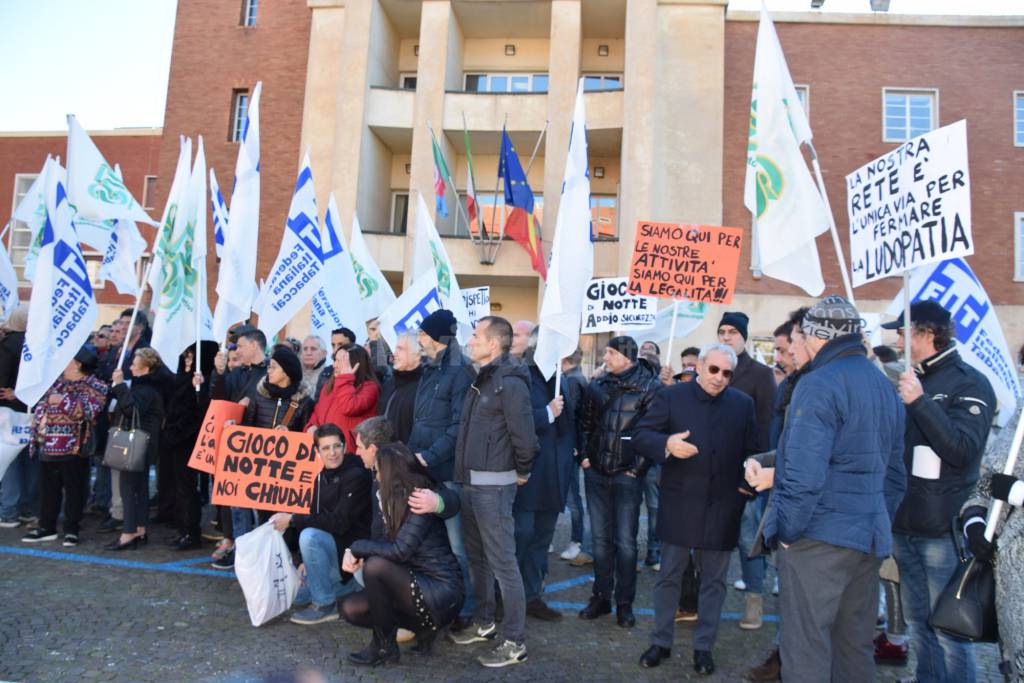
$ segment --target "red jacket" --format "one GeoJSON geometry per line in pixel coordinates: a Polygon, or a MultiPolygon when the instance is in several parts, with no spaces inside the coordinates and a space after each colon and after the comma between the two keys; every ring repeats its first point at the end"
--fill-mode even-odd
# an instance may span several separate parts
{"type": "Polygon", "coordinates": [[[374,381],[365,381],[357,387],[354,383],[354,374],[335,375],[333,390],[329,391],[326,384],[322,390],[306,428],[317,427],[330,423],[337,425],[345,435],[345,450],[349,453],[355,453],[355,442],[351,431],[363,421],[377,415],[377,406],[380,390],[379,385],[374,381]]]}

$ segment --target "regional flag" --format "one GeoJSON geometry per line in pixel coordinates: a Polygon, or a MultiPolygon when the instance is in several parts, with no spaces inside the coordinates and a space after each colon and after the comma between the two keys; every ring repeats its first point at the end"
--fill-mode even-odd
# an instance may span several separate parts
{"type": "Polygon", "coordinates": [[[546,279],[546,267],[542,249],[539,226],[533,214],[534,204],[534,195],[528,183],[520,161],[507,132],[503,128],[499,165],[499,177],[504,178],[504,203],[513,208],[506,221],[505,232],[524,248],[529,255],[533,269],[546,279]]]}
{"type": "Polygon", "coordinates": [[[436,211],[439,216],[448,217],[448,211],[446,201],[446,178],[450,177],[447,166],[440,148],[432,129],[431,131],[433,156],[434,166],[434,186],[436,206],[436,211]]]}
{"type": "Polygon", "coordinates": [[[474,172],[469,133],[464,123],[464,142],[466,150],[467,169],[466,197],[468,220],[468,228],[471,233],[474,231],[472,225],[474,220],[479,220],[479,232],[484,233],[486,229],[485,227],[482,213],[479,213],[478,203],[476,197],[474,172]]]}

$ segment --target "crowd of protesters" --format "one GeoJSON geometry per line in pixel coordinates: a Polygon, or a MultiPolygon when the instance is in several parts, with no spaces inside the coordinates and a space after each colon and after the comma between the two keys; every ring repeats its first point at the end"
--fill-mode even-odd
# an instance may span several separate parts
{"type": "Polygon", "coordinates": [[[762,629],[767,570],[774,566],[779,622],[775,651],[746,674],[753,681],[872,681],[875,664],[905,665],[913,650],[917,681],[974,681],[974,646],[931,629],[928,615],[959,561],[959,544],[996,569],[1003,674],[1024,681],[1024,620],[1021,615],[1024,518],[1013,512],[1024,503],[1024,463],[1011,475],[1001,474],[1020,411],[1001,430],[992,428],[998,407],[989,381],[957,353],[955,320],[936,302],[920,302],[886,327],[897,332],[896,348],[868,346],[859,310],[839,296],[793,311],[774,331],[775,356],[770,367],[751,356],[748,315],[726,311],[711,345],[683,348],[677,365],[662,362],[659,345],[624,335],[608,339],[588,380],[579,351],[562,360],[562,379],[545,378],[533,360],[539,332],[533,323],[490,316],[479,320],[466,347],[459,346],[453,313],[438,309],[389,349],[371,320],[365,345],[346,327],[332,332],[330,348],[317,336],[273,344],[250,323],[235,325],[221,350],[211,341],[166,360],[150,348],[146,315],[129,311],[98,329],[36,406],[25,406],[14,395],[27,313],[22,305],[7,319],[0,342],[0,407],[31,414],[32,438],[0,481],[0,528],[27,527],[23,542],[80,545],[83,516],[98,514],[107,552],[137,551],[160,525],[176,529],[166,543],[184,552],[213,541],[212,567],[231,570],[237,538],[267,521],[286,536],[303,582],[289,619],[303,626],[343,620],[372,632],[367,647],[348,655],[354,664],[376,665],[399,661],[399,642],[415,640],[411,650],[428,655],[440,633],[454,646],[490,645],[477,659],[487,668],[526,662],[526,619],[561,620],[564,614],[542,600],[557,519],[569,508],[570,543],[558,556],[576,566],[593,565],[593,593],[578,618],[591,621],[613,613],[619,627],[633,629],[639,567],[654,569],[654,626],[639,665],[653,668],[672,656],[675,622],[693,621],[692,666],[696,674],[712,674],[732,554],[737,552],[745,600],[740,629],[762,629]],[[307,515],[209,506],[210,478],[187,465],[211,399],[241,403],[242,425],[311,433],[324,467],[307,515]],[[142,429],[149,437],[142,471],[112,470],[101,463],[114,429],[142,429]],[[995,540],[984,537],[986,514],[993,499],[1010,503],[995,540]],[[904,372],[899,353],[909,354],[914,370],[904,372]]]}

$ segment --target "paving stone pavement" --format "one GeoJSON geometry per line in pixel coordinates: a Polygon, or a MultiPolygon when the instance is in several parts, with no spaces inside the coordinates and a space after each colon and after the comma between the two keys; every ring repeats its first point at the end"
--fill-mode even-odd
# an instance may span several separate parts
{"type": "MultiPolygon", "coordinates": [[[[368,642],[368,632],[337,622],[311,626],[295,626],[282,617],[257,629],[250,626],[242,592],[231,574],[210,569],[207,559],[213,546],[181,554],[160,546],[170,530],[153,528],[151,543],[142,550],[112,553],[101,548],[112,537],[95,533],[97,519],[89,517],[83,529],[83,544],[70,550],[56,542],[33,544],[19,542],[24,529],[0,530],[0,681],[46,682],[113,681],[135,682],[164,681],[236,682],[277,681],[542,681],[546,683],[592,681],[740,681],[745,670],[761,661],[770,650],[776,624],[768,623],[758,631],[741,631],[737,623],[744,595],[730,587],[714,656],[719,670],[711,677],[698,677],[691,668],[691,625],[678,624],[672,659],[649,671],[637,665],[653,625],[651,601],[654,572],[646,569],[639,575],[636,628],[627,631],[616,626],[612,615],[587,623],[574,616],[589,596],[591,568],[574,568],[551,554],[547,600],[566,615],[559,624],[527,619],[528,662],[501,670],[485,670],[474,661],[485,645],[459,647],[438,640],[431,657],[418,657],[404,646],[400,665],[367,670],[348,664],[344,655],[368,642]]],[[[996,649],[992,645],[978,647],[979,681],[999,681],[996,649]]],[[[905,669],[879,668],[875,681],[890,681],[913,673],[905,669]]],[[[554,545],[559,551],[567,542],[568,518],[562,516],[554,545]]],[[[765,613],[776,614],[775,598],[766,597],[765,613]]],[[[729,584],[740,574],[735,559],[730,569],[729,584]]]]}

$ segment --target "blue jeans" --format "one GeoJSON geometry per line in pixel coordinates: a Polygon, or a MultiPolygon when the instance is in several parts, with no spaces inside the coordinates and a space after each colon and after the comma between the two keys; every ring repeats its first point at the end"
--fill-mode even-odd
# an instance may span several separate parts
{"type": "Polygon", "coordinates": [[[40,462],[38,458],[29,458],[29,446],[25,446],[9,465],[0,482],[0,518],[9,519],[15,519],[20,515],[39,516],[39,482],[40,462]]]}
{"type": "Polygon", "coordinates": [[[525,598],[527,603],[540,597],[543,589],[543,582],[548,570],[547,560],[549,547],[552,541],[559,513],[555,511],[514,511],[516,554],[524,586],[525,598]]]}
{"type": "Polygon", "coordinates": [[[248,508],[240,508],[230,507],[232,523],[232,534],[234,539],[238,539],[241,536],[256,528],[256,511],[248,508]]]}
{"type": "Polygon", "coordinates": [[[661,464],[654,464],[649,469],[643,482],[643,490],[644,500],[647,511],[647,559],[653,563],[660,561],[661,547],[661,542],[657,536],[656,530],[660,493],[660,487],[659,483],[661,468],[661,464]]]}
{"type": "Polygon", "coordinates": [[[315,606],[322,607],[334,604],[336,600],[350,593],[360,590],[360,584],[353,578],[346,583],[342,583],[336,542],[333,535],[323,530],[309,527],[302,530],[299,536],[300,553],[306,572],[303,584],[296,598],[296,604],[304,604],[311,601],[315,606]]]}
{"type": "Polygon", "coordinates": [[[574,466],[573,473],[570,479],[567,502],[571,518],[571,530],[570,541],[581,544],[582,551],[588,555],[592,553],[590,527],[588,521],[581,491],[580,479],[581,475],[581,469],[574,466]]]}
{"type": "Polygon", "coordinates": [[[926,622],[938,597],[957,567],[958,559],[952,539],[948,536],[936,538],[915,537],[902,534],[894,534],[894,552],[900,573],[900,592],[907,621],[911,627],[911,643],[917,659],[916,678],[921,683],[973,683],[976,679],[973,645],[935,632],[926,622]]]}
{"type": "Polygon", "coordinates": [[[109,509],[112,501],[112,488],[111,473],[110,468],[103,466],[97,459],[95,469],[95,477],[93,485],[92,494],[90,502],[95,505],[109,509]]]}
{"type": "Polygon", "coordinates": [[[764,592],[764,584],[766,572],[766,557],[763,555],[753,558],[748,557],[748,552],[753,547],[758,526],[767,504],[768,495],[759,495],[756,499],[749,501],[746,505],[741,518],[740,536],[738,547],[743,580],[746,585],[746,592],[754,594],[760,594],[764,592]]]}
{"type": "Polygon", "coordinates": [[[623,473],[606,476],[589,469],[585,473],[586,493],[593,535],[595,580],[593,588],[593,595],[606,600],[614,599],[616,604],[631,604],[635,598],[637,578],[637,539],[639,523],[639,513],[643,492],[642,481],[623,473]]]}
{"type": "MultiPolygon", "coordinates": [[[[445,524],[450,546],[459,563],[463,578],[464,586],[464,601],[459,617],[472,617],[474,604],[468,556],[466,552],[462,531],[462,517],[461,512],[445,520],[445,524]]],[[[456,482],[444,482],[445,486],[461,494],[461,485],[456,482]]]]}

